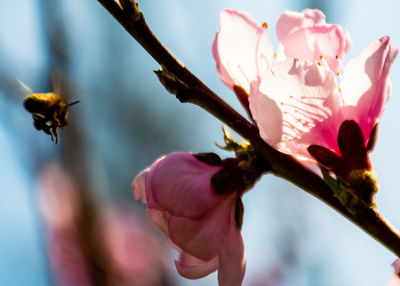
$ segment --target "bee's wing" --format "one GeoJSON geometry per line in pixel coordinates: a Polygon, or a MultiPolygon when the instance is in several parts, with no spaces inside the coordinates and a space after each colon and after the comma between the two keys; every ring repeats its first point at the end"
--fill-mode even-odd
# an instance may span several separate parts
{"type": "Polygon", "coordinates": [[[53,80],[52,82],[52,86],[53,92],[54,93],[58,95],[63,96],[63,91],[60,85],[60,83],[53,80]]]}
{"type": "Polygon", "coordinates": [[[69,79],[67,75],[64,71],[60,70],[56,70],[56,71],[52,73],[51,78],[52,88],[54,93],[63,96],[61,97],[65,97],[66,95],[66,87],[69,83],[69,79]]]}
{"type": "Polygon", "coordinates": [[[17,77],[17,80],[23,90],[26,95],[32,94],[33,93],[31,89],[24,83],[19,79],[17,77]]]}

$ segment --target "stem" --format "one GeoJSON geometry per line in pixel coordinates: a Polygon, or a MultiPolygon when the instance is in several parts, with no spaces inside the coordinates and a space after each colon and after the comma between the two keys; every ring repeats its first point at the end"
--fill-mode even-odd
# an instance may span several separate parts
{"type": "Polygon", "coordinates": [[[205,85],[194,75],[161,44],[146,24],[143,14],[133,16],[128,13],[128,9],[124,9],[113,0],[98,0],[142,47],[161,65],[162,65],[190,88],[183,95],[179,94],[179,100],[183,102],[190,102],[197,105],[206,110],[248,140],[262,154],[264,158],[271,166],[274,174],[291,182],[324,202],[350,220],[385,246],[400,258],[400,234],[390,226],[388,222],[374,209],[366,209],[362,217],[353,215],[337,200],[332,191],[322,178],[299,163],[292,157],[276,150],[266,143],[259,135],[258,128],[252,124],[227,104],[205,85]]]}

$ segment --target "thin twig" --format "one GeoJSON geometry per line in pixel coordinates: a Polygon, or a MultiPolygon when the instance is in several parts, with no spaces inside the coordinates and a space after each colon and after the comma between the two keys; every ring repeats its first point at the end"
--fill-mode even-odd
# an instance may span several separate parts
{"type": "Polygon", "coordinates": [[[114,17],[159,64],[163,66],[177,78],[190,88],[184,94],[180,94],[179,99],[183,102],[190,102],[199,106],[212,114],[249,141],[261,153],[271,166],[274,174],[291,182],[307,192],[320,199],[364,230],[398,256],[400,256],[400,236],[375,209],[368,209],[361,217],[352,215],[337,199],[330,188],[319,176],[302,165],[290,156],[276,150],[263,141],[257,128],[232,108],[214,93],[195,76],[161,44],[151,31],[146,23],[143,14],[132,16],[113,0],[98,0],[114,17]]]}

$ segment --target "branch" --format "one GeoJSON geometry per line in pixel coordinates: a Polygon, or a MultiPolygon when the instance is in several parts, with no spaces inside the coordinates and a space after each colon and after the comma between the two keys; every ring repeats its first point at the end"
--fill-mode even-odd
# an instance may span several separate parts
{"type": "Polygon", "coordinates": [[[98,0],[142,47],[161,65],[165,68],[187,87],[184,93],[180,93],[178,97],[180,101],[193,103],[206,110],[248,140],[262,154],[264,158],[271,166],[274,174],[291,182],[324,202],[347,218],[384,245],[395,254],[400,257],[400,234],[394,230],[378,212],[372,208],[367,209],[363,215],[353,215],[342,205],[322,178],[299,163],[292,157],[276,150],[270,146],[260,137],[258,128],[252,124],[227,104],[205,85],[165,48],[154,35],[147,25],[143,15],[138,9],[135,0],[121,0],[121,6],[113,0],[98,0]]]}

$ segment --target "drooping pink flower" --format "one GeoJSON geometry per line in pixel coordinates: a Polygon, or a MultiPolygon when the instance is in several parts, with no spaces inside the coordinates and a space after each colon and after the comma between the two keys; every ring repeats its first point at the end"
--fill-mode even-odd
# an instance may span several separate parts
{"type": "MultiPolygon", "coordinates": [[[[249,93],[251,82],[260,78],[273,66],[275,56],[273,46],[267,37],[262,26],[258,24],[251,16],[244,12],[231,10],[222,10],[220,14],[220,25],[212,47],[212,51],[221,80],[229,87],[239,86],[249,93]]],[[[278,38],[281,43],[279,55],[281,60],[288,58],[297,58],[314,62],[319,61],[327,65],[336,73],[339,69],[343,58],[352,43],[347,31],[338,25],[325,23],[325,14],[318,10],[307,9],[300,13],[286,11],[279,17],[276,27],[278,38]]],[[[265,22],[263,27],[268,26],[265,22]]]]}
{"type": "Polygon", "coordinates": [[[389,286],[400,286],[400,259],[397,259],[392,265],[394,268],[394,274],[388,285],[389,286]]]}
{"type": "Polygon", "coordinates": [[[147,217],[154,224],[168,237],[171,243],[180,253],[179,261],[174,262],[178,271],[183,277],[191,279],[198,279],[218,270],[218,277],[219,285],[241,285],[245,269],[245,260],[244,247],[240,231],[235,218],[237,202],[239,198],[237,191],[224,195],[217,195],[211,183],[211,178],[223,168],[217,163],[209,164],[199,160],[195,155],[181,152],[175,152],[159,159],[135,178],[132,185],[135,198],[147,204],[147,217]]]}

